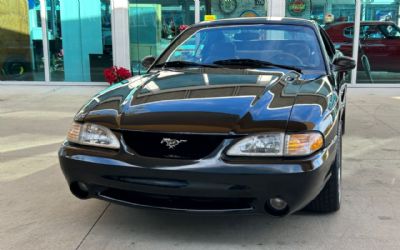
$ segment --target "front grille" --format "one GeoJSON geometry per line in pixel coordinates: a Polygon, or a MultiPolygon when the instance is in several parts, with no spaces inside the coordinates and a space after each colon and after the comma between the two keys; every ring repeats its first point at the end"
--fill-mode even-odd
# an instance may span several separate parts
{"type": "Polygon", "coordinates": [[[156,208],[161,208],[181,210],[214,211],[232,210],[241,211],[239,210],[249,211],[254,209],[253,204],[255,199],[251,198],[217,198],[195,197],[177,196],[167,195],[151,194],[139,192],[109,188],[99,193],[98,195],[108,200],[112,200],[141,206],[148,206],[156,208]]]}
{"type": "Polygon", "coordinates": [[[224,135],[196,134],[157,133],[148,132],[123,131],[124,142],[134,151],[138,154],[143,156],[159,158],[186,159],[200,159],[205,157],[212,153],[228,136],[224,135]]]}

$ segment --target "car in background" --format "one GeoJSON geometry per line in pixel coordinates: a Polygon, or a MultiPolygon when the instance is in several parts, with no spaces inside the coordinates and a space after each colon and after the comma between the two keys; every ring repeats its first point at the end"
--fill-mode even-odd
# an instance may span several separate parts
{"type": "MultiPolygon", "coordinates": [[[[400,29],[394,22],[388,21],[369,21],[367,22],[361,22],[360,33],[360,57],[364,55],[361,61],[360,69],[366,70],[379,71],[400,72],[400,29]]],[[[326,29],[326,31],[338,49],[348,56],[352,56],[352,51],[354,32],[354,23],[348,22],[331,24],[326,29]]]]}
{"type": "Polygon", "coordinates": [[[324,30],[312,21],[297,19],[240,18],[205,22],[194,25],[180,34],[158,58],[150,56],[143,60],[147,73],[112,86],[93,97],[77,114],[59,153],[60,164],[72,193],[80,199],[96,198],[121,204],[145,208],[204,213],[268,213],[281,217],[304,208],[316,212],[334,212],[340,208],[341,188],[342,137],[345,114],[346,93],[345,74],[355,67],[355,62],[335,49],[324,30]]]}

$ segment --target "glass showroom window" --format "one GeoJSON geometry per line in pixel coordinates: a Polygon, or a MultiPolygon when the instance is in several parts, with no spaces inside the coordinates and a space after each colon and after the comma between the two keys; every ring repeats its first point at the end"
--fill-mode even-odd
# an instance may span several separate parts
{"type": "MultiPolygon", "coordinates": [[[[357,83],[399,83],[400,75],[400,42],[399,13],[400,3],[396,0],[377,0],[373,1],[363,1],[361,13],[360,44],[360,49],[359,51],[361,63],[359,64],[357,78],[357,83]]],[[[348,30],[352,30],[351,26],[348,30]]]]}
{"type": "Polygon", "coordinates": [[[216,16],[216,18],[220,19],[225,18],[250,17],[267,16],[267,0],[207,0],[206,4],[209,9],[209,13],[216,16]]]}
{"type": "Polygon", "coordinates": [[[47,20],[49,51],[50,81],[87,82],[91,81],[98,82],[104,82],[103,71],[104,68],[112,66],[111,17],[110,0],[47,0],[47,20]]]}
{"type": "Polygon", "coordinates": [[[0,6],[0,80],[35,81],[44,81],[44,75],[43,52],[42,41],[42,33],[40,25],[40,6],[39,1],[29,0],[2,0],[0,6]]]}
{"type": "MultiPolygon", "coordinates": [[[[400,3],[396,0],[383,0],[367,1],[362,1],[359,53],[357,73],[357,83],[398,83],[400,78],[400,44],[399,13],[400,3]]],[[[306,18],[315,20],[325,27],[328,34],[338,49],[348,56],[352,56],[354,32],[355,1],[341,0],[286,0],[286,16],[306,18]]]]}
{"type": "MultiPolygon", "coordinates": [[[[149,55],[158,56],[181,31],[185,25],[192,25],[195,21],[195,10],[194,1],[178,0],[158,0],[154,1],[146,0],[129,0],[129,21],[130,43],[130,54],[132,71],[137,74],[144,70],[141,66],[140,62],[142,58],[149,55]]],[[[205,12],[205,8],[204,1],[201,1],[201,9],[204,14],[205,12]]]]}
{"type": "Polygon", "coordinates": [[[293,17],[309,19],[317,21],[321,25],[326,28],[337,23],[346,22],[354,22],[355,12],[355,0],[348,1],[350,0],[286,0],[286,16],[293,17]]]}
{"type": "MultiPolygon", "coordinates": [[[[350,1],[348,0],[286,0],[286,16],[293,17],[304,18],[314,20],[320,24],[326,31],[332,40],[338,50],[342,51],[346,55],[352,57],[353,41],[352,31],[345,28],[349,26],[353,26],[355,18],[355,0],[350,1]]],[[[348,81],[350,81],[349,77],[348,81]]]]}
{"type": "MultiPolygon", "coordinates": [[[[398,83],[400,76],[400,30],[398,26],[399,18],[399,2],[390,0],[378,0],[366,3],[362,3],[361,16],[358,66],[357,71],[357,83],[398,83]]],[[[352,52],[352,47],[348,44],[352,43],[354,36],[354,20],[345,20],[348,22],[332,24],[327,30],[332,40],[344,54],[351,56],[352,52]]]]}

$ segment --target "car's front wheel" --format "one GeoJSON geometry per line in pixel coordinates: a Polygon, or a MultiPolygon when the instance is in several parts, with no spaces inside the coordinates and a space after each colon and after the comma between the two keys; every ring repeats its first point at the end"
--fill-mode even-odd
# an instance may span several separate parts
{"type": "Polygon", "coordinates": [[[311,202],[306,206],[305,210],[315,212],[327,213],[332,212],[338,211],[340,209],[341,199],[341,181],[342,159],[342,135],[340,125],[339,128],[337,142],[337,151],[335,160],[331,167],[331,176],[323,189],[317,197],[311,202]]]}

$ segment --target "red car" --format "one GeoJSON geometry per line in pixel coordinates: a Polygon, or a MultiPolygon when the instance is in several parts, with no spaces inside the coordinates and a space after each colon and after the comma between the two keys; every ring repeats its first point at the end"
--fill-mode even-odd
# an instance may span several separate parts
{"type": "MultiPolygon", "coordinates": [[[[360,52],[361,64],[366,71],[381,71],[400,72],[400,28],[395,23],[388,21],[369,21],[367,22],[361,22],[360,35],[360,52]]],[[[354,29],[354,23],[347,22],[333,24],[326,28],[328,34],[339,50],[348,56],[352,56],[352,48],[354,29]]]]}

